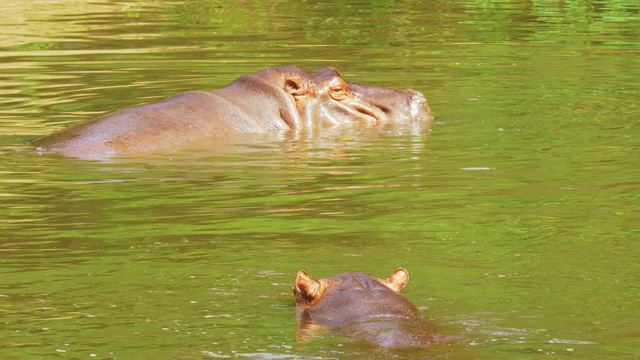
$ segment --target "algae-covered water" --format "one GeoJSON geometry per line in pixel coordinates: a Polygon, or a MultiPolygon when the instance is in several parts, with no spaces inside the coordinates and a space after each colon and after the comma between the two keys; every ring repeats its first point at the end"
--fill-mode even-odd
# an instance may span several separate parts
{"type": "Polygon", "coordinates": [[[274,1],[7,1],[0,6],[0,141],[0,359],[178,359],[223,358],[278,359],[540,359],[637,359],[640,355],[640,171],[640,43],[639,6],[636,1],[370,1],[316,2],[274,1]],[[241,137],[223,154],[184,150],[170,156],[109,162],[92,162],[38,154],[26,144],[40,136],[127,106],[155,101],[182,91],[219,89],[244,74],[285,63],[308,69],[337,66],[348,81],[419,90],[428,98],[436,117],[431,129],[355,132],[334,129],[316,137],[299,139],[277,133],[249,139],[241,137]],[[385,350],[329,335],[298,343],[291,288],[296,272],[304,267],[312,277],[323,277],[346,271],[364,271],[384,278],[399,266],[409,269],[412,281],[403,292],[443,334],[454,335],[455,341],[428,349],[385,350]]]}

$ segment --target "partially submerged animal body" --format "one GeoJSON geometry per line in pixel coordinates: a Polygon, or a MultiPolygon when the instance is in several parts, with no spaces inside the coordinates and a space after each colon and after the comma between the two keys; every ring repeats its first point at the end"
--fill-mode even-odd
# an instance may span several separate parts
{"type": "Polygon", "coordinates": [[[240,77],[228,86],[211,92],[191,91],[172,96],[160,102],[127,108],[40,138],[32,143],[42,152],[54,152],[73,157],[86,158],[101,158],[117,156],[135,156],[180,148],[190,143],[208,140],[212,142],[237,134],[260,133],[271,131],[300,131],[325,128],[343,124],[362,124],[366,126],[377,126],[388,123],[431,123],[431,111],[423,95],[412,89],[396,90],[380,87],[346,82],[337,69],[329,67],[316,71],[304,71],[294,66],[283,66],[240,77]]]}
{"type": "Polygon", "coordinates": [[[409,277],[408,271],[400,267],[392,275],[385,279],[376,278],[364,273],[344,273],[328,278],[312,280],[303,269],[298,272],[293,289],[298,320],[297,332],[299,340],[304,340],[321,329],[352,338],[362,339],[383,347],[395,348],[414,347],[424,347],[434,344],[438,338],[436,328],[417,316],[417,307],[399,293],[408,283],[409,277]]]}

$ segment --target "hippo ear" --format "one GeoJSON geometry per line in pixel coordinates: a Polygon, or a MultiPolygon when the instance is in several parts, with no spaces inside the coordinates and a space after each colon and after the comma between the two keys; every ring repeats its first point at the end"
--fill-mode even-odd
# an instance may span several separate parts
{"type": "Polygon", "coordinates": [[[285,78],[284,87],[285,91],[286,91],[294,97],[298,97],[306,94],[307,90],[305,84],[298,74],[288,74],[285,78]]]}
{"type": "Polygon", "coordinates": [[[410,278],[407,270],[403,268],[398,268],[393,272],[391,276],[384,280],[384,284],[396,292],[400,292],[401,290],[405,288],[408,283],[410,278]]]}
{"type": "Polygon", "coordinates": [[[296,297],[296,305],[309,305],[316,299],[321,295],[321,287],[319,282],[312,279],[308,276],[305,270],[300,270],[297,274],[295,281],[295,285],[293,290],[296,297]]]}

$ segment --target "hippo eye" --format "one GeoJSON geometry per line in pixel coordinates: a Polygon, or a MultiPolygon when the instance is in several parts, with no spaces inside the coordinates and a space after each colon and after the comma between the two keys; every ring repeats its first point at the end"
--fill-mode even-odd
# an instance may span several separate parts
{"type": "Polygon", "coordinates": [[[341,86],[338,86],[330,88],[331,96],[333,99],[338,100],[343,100],[347,98],[347,94],[345,89],[341,86]]]}

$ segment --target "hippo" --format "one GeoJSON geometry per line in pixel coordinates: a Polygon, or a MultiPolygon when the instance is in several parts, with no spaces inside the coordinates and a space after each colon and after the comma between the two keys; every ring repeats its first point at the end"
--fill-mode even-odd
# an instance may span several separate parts
{"type": "Polygon", "coordinates": [[[398,268],[386,279],[377,278],[361,272],[344,273],[328,278],[314,280],[308,276],[306,270],[300,270],[297,274],[293,290],[298,321],[298,340],[304,340],[316,330],[326,330],[344,336],[365,340],[376,345],[387,348],[426,347],[434,344],[438,338],[435,327],[429,324],[417,316],[417,307],[399,293],[409,282],[409,275],[406,269],[398,268]]]}
{"type": "Polygon", "coordinates": [[[398,90],[346,82],[338,70],[330,66],[316,71],[305,71],[293,66],[281,66],[242,76],[226,87],[209,92],[199,91],[189,91],[172,96],[159,102],[127,108],[37,139],[32,143],[41,152],[52,152],[79,158],[97,158],[144,155],[179,148],[191,142],[224,139],[235,134],[260,133],[271,131],[302,131],[311,129],[331,127],[343,124],[362,124],[366,126],[376,126],[392,122],[431,122],[431,110],[422,94],[414,89],[398,90]]]}

